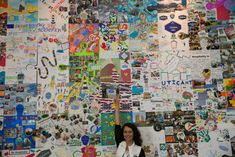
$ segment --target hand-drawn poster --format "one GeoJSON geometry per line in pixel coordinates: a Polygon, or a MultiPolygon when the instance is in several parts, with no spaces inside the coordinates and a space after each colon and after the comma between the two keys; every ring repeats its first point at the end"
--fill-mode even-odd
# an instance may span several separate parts
{"type": "Polygon", "coordinates": [[[157,35],[158,35],[158,23],[148,23],[146,24],[133,24],[129,25],[130,34],[129,35],[130,40],[128,41],[130,42],[129,51],[132,52],[151,51],[155,51],[159,50],[159,43],[157,35]]]}
{"type": "MultiPolygon", "coordinates": [[[[39,36],[38,37],[39,43],[38,43],[37,64],[33,65],[30,65],[30,67],[34,67],[37,73],[37,82],[39,83],[48,84],[52,82],[59,83],[65,83],[69,81],[69,69],[68,71],[69,58],[68,53],[69,55],[68,42],[66,41],[67,35],[64,33],[59,33],[59,34],[55,32],[51,33],[46,32],[39,36]]],[[[46,25],[42,27],[47,27],[46,25]]],[[[54,26],[48,26],[50,27],[48,28],[52,27],[54,26]]]]}
{"type": "Polygon", "coordinates": [[[37,79],[35,69],[33,72],[34,67],[28,65],[36,65],[37,63],[37,35],[34,28],[28,25],[15,25],[17,28],[9,30],[9,35],[7,39],[7,43],[6,50],[7,50],[6,57],[6,64],[5,68],[7,69],[6,72],[6,83],[8,84],[27,83],[36,83],[36,79],[37,79]]]}
{"type": "MultiPolygon", "coordinates": [[[[115,127],[114,114],[112,113],[102,113],[101,116],[101,123],[102,129],[101,127],[102,141],[102,145],[113,145],[115,144],[114,133],[114,125],[115,127]]],[[[130,113],[125,112],[121,112],[120,116],[121,118],[121,123],[124,124],[126,122],[131,122],[132,116],[132,114],[130,113]]]]}
{"type": "Polygon", "coordinates": [[[38,19],[38,1],[32,0],[8,0],[8,10],[7,8],[8,16],[8,23],[14,24],[15,23],[37,23],[38,19]]]}
{"type": "MultiPolygon", "coordinates": [[[[69,27],[69,47],[70,45],[69,52],[71,53],[78,52],[82,50],[83,49],[87,51],[88,52],[94,52],[98,53],[99,51],[99,30],[99,25],[97,24],[81,24],[83,25],[75,24],[70,24],[69,27]],[[83,42],[85,42],[87,43],[87,47],[81,47],[81,43],[83,42]]],[[[83,46],[85,46],[84,44],[83,46]]]]}
{"type": "Polygon", "coordinates": [[[192,74],[192,78],[193,80],[197,80],[205,82],[205,84],[212,84],[211,68],[210,61],[210,54],[206,53],[208,54],[202,53],[198,53],[196,54],[192,54],[191,58],[192,74]],[[206,60],[207,60],[207,62],[203,62],[206,60]],[[198,68],[193,68],[193,67],[197,67],[198,68]]]}
{"type": "Polygon", "coordinates": [[[157,21],[157,2],[152,0],[138,0],[134,1],[128,0],[127,8],[128,14],[128,23],[153,23],[157,21]]]}
{"type": "Polygon", "coordinates": [[[142,135],[141,133],[143,140],[143,148],[145,152],[146,156],[150,157],[154,157],[160,155],[159,150],[160,152],[160,143],[165,143],[165,142],[164,138],[160,138],[164,136],[164,131],[156,132],[157,131],[153,128],[155,127],[139,127],[137,128],[141,131],[142,135]],[[155,136],[152,136],[153,135],[155,136]]]}
{"type": "Polygon", "coordinates": [[[232,151],[230,145],[230,137],[229,133],[228,128],[224,128],[213,132],[202,132],[201,131],[200,136],[204,137],[206,141],[199,141],[198,144],[198,153],[201,155],[199,156],[206,157],[223,156],[232,156],[232,151]]]}
{"type": "MultiPolygon", "coordinates": [[[[120,98],[121,109],[126,111],[130,111],[131,109],[131,100],[129,99],[131,95],[131,83],[127,76],[121,76],[124,75],[125,71],[120,69],[122,63],[120,59],[115,58],[111,58],[109,59],[101,59],[100,62],[101,62],[100,69],[100,83],[99,100],[101,107],[101,111],[103,112],[112,111],[113,109],[112,104],[113,100],[117,93],[117,90],[119,90],[120,98]]],[[[127,68],[126,74],[130,77],[130,73],[127,68]]]]}
{"type": "Polygon", "coordinates": [[[119,58],[124,60],[128,60],[129,58],[128,51],[129,47],[128,32],[129,26],[127,23],[115,24],[111,24],[107,23],[107,24],[104,23],[100,25],[99,33],[100,32],[100,56],[102,58],[108,58],[106,57],[113,58],[119,58]]]}
{"type": "Polygon", "coordinates": [[[161,94],[162,94],[160,77],[159,68],[156,61],[158,58],[158,54],[156,53],[151,53],[147,54],[142,52],[134,52],[132,53],[131,54],[131,61],[130,59],[132,70],[132,82],[133,80],[132,88],[133,110],[138,109],[136,110],[147,111],[154,111],[163,109],[162,106],[162,101],[161,94]]]}
{"type": "Polygon", "coordinates": [[[160,51],[158,54],[158,61],[156,65],[160,68],[160,76],[162,81],[173,80],[190,80],[191,78],[190,52],[180,51],[160,51]]]}
{"type": "Polygon", "coordinates": [[[158,19],[159,23],[158,27],[159,37],[159,46],[160,50],[185,50],[185,51],[189,50],[189,39],[182,36],[189,34],[188,33],[188,17],[187,10],[181,10],[183,11],[178,11],[167,13],[158,13],[158,19]]]}
{"type": "Polygon", "coordinates": [[[68,22],[69,2],[64,0],[47,0],[49,1],[40,0],[38,4],[39,9],[38,10],[38,19],[40,23],[49,23],[55,25],[57,25],[61,23],[67,24],[68,22]]]}
{"type": "MultiPolygon", "coordinates": [[[[68,22],[69,2],[64,0],[52,0],[46,1],[40,0],[38,5],[39,9],[38,16],[38,23],[40,24],[44,24],[39,30],[39,31],[44,33],[48,32],[52,32],[52,30],[59,32],[65,32],[67,36],[68,34],[68,22]]],[[[67,37],[65,38],[67,39],[67,37]]],[[[65,41],[67,42],[67,40],[65,41]]]]}
{"type": "Polygon", "coordinates": [[[51,116],[53,114],[60,114],[65,112],[65,108],[68,106],[68,102],[66,102],[66,99],[68,95],[68,83],[52,83],[50,84],[38,84],[37,91],[38,89],[37,102],[37,113],[39,117],[47,116],[51,116]]]}
{"type": "Polygon", "coordinates": [[[68,8],[69,2],[62,0],[52,0],[48,1],[39,1],[39,12],[38,21],[39,19],[38,27],[39,37],[38,52],[39,50],[38,57],[38,64],[37,66],[38,72],[41,72],[41,77],[38,73],[38,83],[42,83],[46,84],[51,81],[55,81],[57,83],[69,83],[69,53],[68,30],[68,8]]]}

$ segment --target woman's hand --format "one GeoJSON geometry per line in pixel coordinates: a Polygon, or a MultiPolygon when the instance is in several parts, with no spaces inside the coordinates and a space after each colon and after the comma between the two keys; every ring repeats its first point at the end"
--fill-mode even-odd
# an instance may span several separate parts
{"type": "Polygon", "coordinates": [[[119,95],[118,95],[114,98],[113,103],[113,107],[115,110],[119,110],[120,104],[120,102],[119,95]]]}
{"type": "Polygon", "coordinates": [[[119,94],[117,95],[116,96],[113,101],[113,107],[115,111],[115,123],[116,125],[120,125],[120,109],[119,111],[120,105],[119,94]]]}

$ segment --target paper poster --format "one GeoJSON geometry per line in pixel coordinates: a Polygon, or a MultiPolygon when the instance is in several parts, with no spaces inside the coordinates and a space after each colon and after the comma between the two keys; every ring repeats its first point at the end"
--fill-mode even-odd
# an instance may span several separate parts
{"type": "Polygon", "coordinates": [[[187,35],[188,33],[188,15],[186,10],[181,10],[183,11],[178,11],[167,13],[159,13],[158,16],[159,26],[158,24],[159,40],[159,48],[161,51],[168,50],[183,50],[187,51],[189,48],[188,46],[189,40],[190,39],[182,37],[182,35],[187,35]]]}
{"type": "Polygon", "coordinates": [[[8,14],[8,23],[37,23],[38,19],[38,2],[33,0],[8,0],[8,6],[7,10],[8,14]]]}
{"type": "Polygon", "coordinates": [[[7,44],[6,49],[7,51],[6,56],[6,64],[5,68],[7,69],[6,72],[6,83],[8,84],[27,83],[36,83],[36,71],[31,70],[35,68],[29,65],[36,65],[37,63],[37,35],[35,32],[34,26],[32,27],[28,25],[15,25],[16,29],[10,29],[9,31],[9,35],[7,39],[7,44]]]}

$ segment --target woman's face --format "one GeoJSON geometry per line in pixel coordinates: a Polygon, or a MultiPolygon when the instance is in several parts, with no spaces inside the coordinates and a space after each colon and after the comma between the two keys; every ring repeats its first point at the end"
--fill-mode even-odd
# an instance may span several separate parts
{"type": "Polygon", "coordinates": [[[126,142],[133,142],[133,138],[134,134],[132,129],[130,127],[126,126],[124,128],[124,133],[123,131],[124,138],[126,142]]]}

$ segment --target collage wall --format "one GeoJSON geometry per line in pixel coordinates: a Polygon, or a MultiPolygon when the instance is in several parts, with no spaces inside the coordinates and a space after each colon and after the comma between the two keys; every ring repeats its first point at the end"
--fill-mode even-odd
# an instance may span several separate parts
{"type": "Polygon", "coordinates": [[[120,92],[121,123],[130,122],[135,123],[141,132],[143,140],[143,148],[147,157],[235,157],[235,0],[229,0],[0,0],[0,148],[1,156],[10,157],[115,157],[116,147],[114,137],[114,110],[113,101],[118,88],[120,92]]]}

